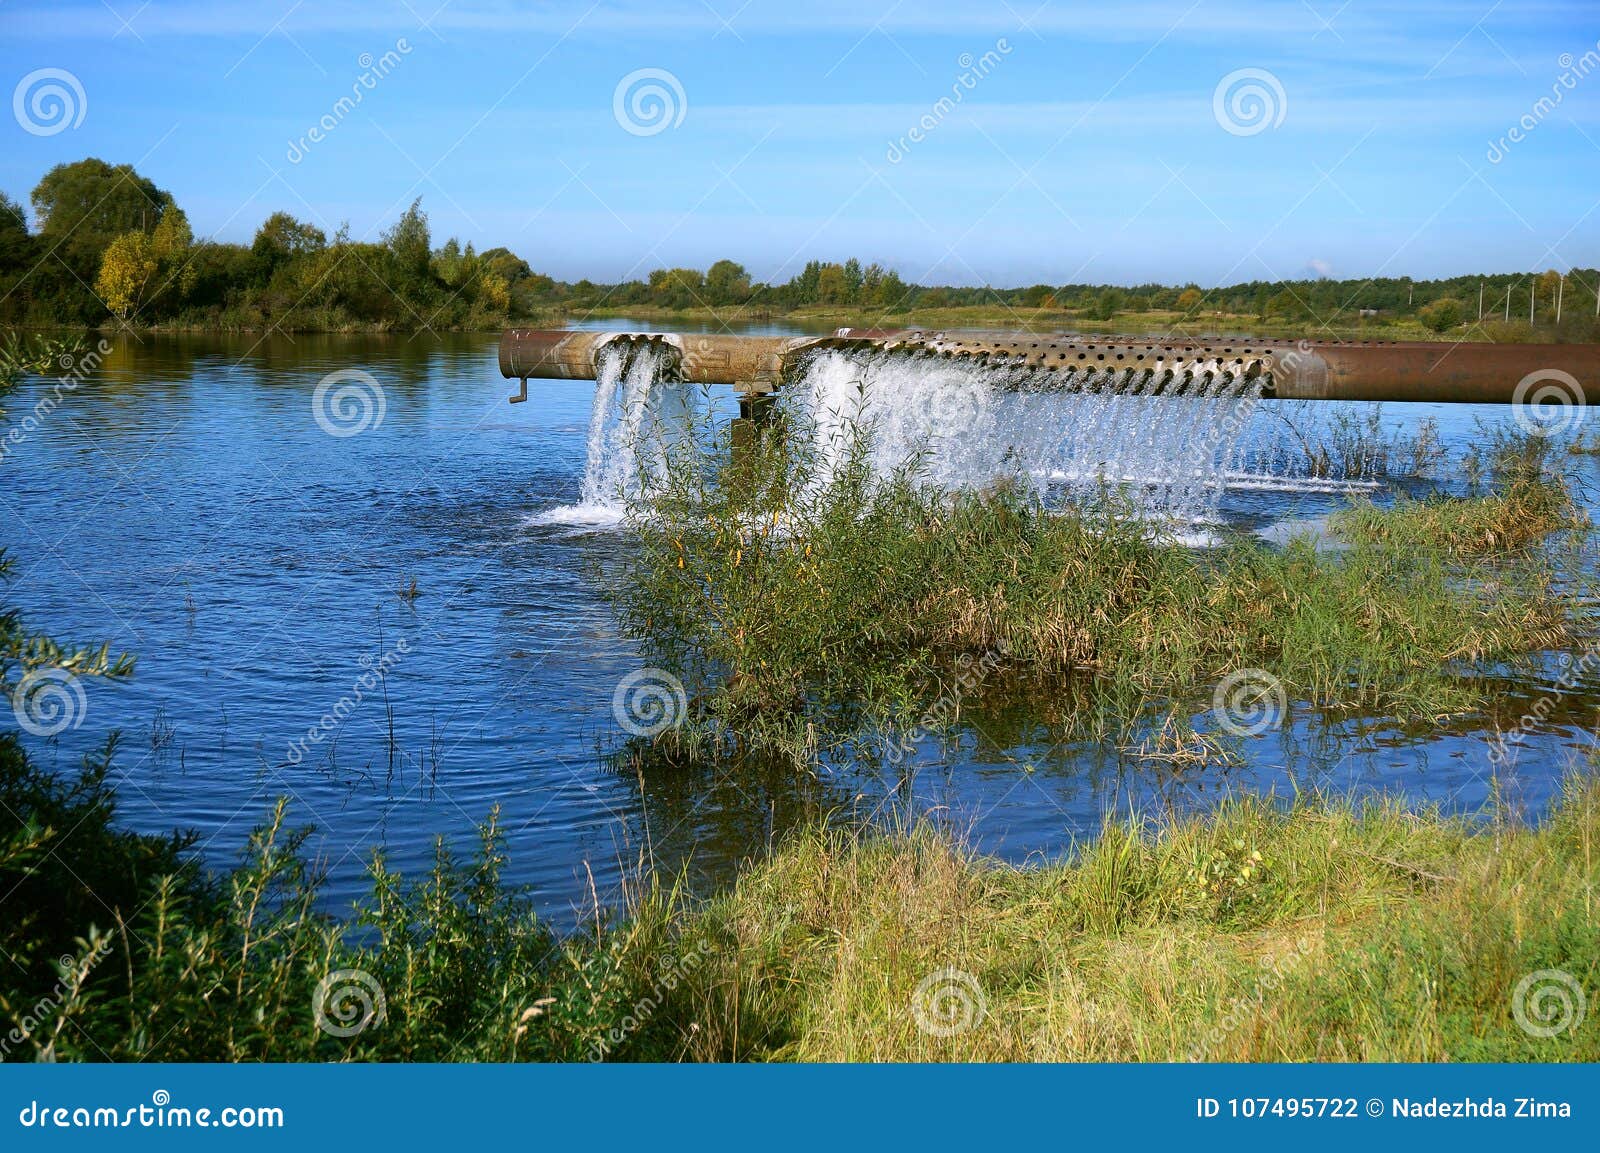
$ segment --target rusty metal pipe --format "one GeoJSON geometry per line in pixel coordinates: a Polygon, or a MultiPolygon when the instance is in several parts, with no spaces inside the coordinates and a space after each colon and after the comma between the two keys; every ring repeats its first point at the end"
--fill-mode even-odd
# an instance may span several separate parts
{"type": "Polygon", "coordinates": [[[1510,403],[1525,399],[1528,379],[1562,382],[1580,400],[1586,390],[1600,385],[1600,345],[1305,341],[1212,339],[1162,342],[1129,338],[943,330],[842,328],[829,335],[793,337],[513,329],[503,334],[499,351],[502,375],[522,381],[522,393],[511,400],[525,400],[528,378],[595,378],[600,354],[609,346],[663,345],[678,351],[677,372],[684,380],[731,385],[747,397],[768,394],[813,351],[829,348],[894,351],[1059,372],[1066,387],[1085,372],[1124,370],[1148,373],[1159,391],[1179,392],[1203,372],[1227,372],[1265,378],[1263,395],[1282,399],[1510,403]]]}

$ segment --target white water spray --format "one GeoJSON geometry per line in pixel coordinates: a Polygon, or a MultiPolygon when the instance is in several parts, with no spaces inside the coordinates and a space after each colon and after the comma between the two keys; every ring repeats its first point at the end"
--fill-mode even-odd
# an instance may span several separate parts
{"type": "MultiPolygon", "coordinates": [[[[1061,370],[883,351],[832,350],[816,353],[778,393],[786,423],[813,465],[818,484],[832,478],[864,434],[873,474],[885,477],[915,461],[923,479],[946,490],[973,489],[1007,478],[1030,484],[1051,504],[1118,491],[1150,520],[1181,540],[1195,527],[1218,523],[1217,505],[1227,488],[1305,492],[1347,491],[1371,482],[1297,475],[1284,465],[1278,438],[1250,428],[1263,383],[1239,373],[1232,363],[1214,358],[1168,363],[1162,375],[1099,364],[1061,370]]],[[[646,474],[663,462],[673,438],[688,435],[693,423],[688,389],[674,382],[674,352],[652,345],[615,343],[601,350],[580,502],[538,517],[540,523],[615,525],[646,474]]]]}
{"type": "Polygon", "coordinates": [[[642,473],[663,461],[672,437],[684,435],[688,427],[688,391],[667,378],[671,355],[653,346],[631,347],[613,343],[602,349],[597,359],[595,394],[588,433],[586,465],[578,504],[558,507],[534,519],[537,524],[614,525],[622,519],[629,499],[637,495],[642,473]]]}
{"type": "Polygon", "coordinates": [[[820,475],[825,479],[845,456],[851,435],[868,434],[871,467],[884,476],[918,456],[926,480],[946,489],[975,488],[1008,476],[1032,484],[1047,498],[1087,497],[1107,488],[1120,489],[1153,520],[1183,525],[1209,521],[1226,482],[1226,466],[1260,396],[1260,385],[1215,361],[1175,366],[1183,387],[1155,396],[1152,378],[1123,369],[1098,367],[1075,372],[878,352],[834,352],[815,355],[799,379],[786,386],[781,397],[793,425],[809,438],[820,475]]]}

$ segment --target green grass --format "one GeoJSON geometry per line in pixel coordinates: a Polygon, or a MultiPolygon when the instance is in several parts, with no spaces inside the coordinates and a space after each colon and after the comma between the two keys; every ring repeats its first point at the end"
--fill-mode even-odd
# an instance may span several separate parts
{"type": "Polygon", "coordinates": [[[817,832],[798,838],[695,919],[693,931],[711,935],[717,959],[686,997],[701,1025],[688,1048],[692,1057],[822,1060],[1593,1060],[1600,1055],[1600,1028],[1592,1017],[1573,1032],[1549,1039],[1530,1038],[1513,1021],[1512,992],[1528,972],[1561,968],[1592,994],[1600,977],[1600,936],[1595,932],[1596,837],[1600,798],[1593,781],[1575,779],[1543,828],[1478,827],[1380,802],[1358,808],[1307,798],[1285,810],[1259,798],[1227,806],[1212,818],[1133,826],[1115,823],[1065,864],[1024,870],[973,858],[929,831],[886,837],[817,832]],[[984,1004],[969,1028],[942,1037],[918,1026],[919,987],[943,969],[967,975],[943,979],[957,1003],[984,1004]]]}
{"type": "Polygon", "coordinates": [[[1490,434],[1485,460],[1475,462],[1469,471],[1487,469],[1498,481],[1491,491],[1468,497],[1438,495],[1419,500],[1402,497],[1389,507],[1380,507],[1367,500],[1332,516],[1329,527],[1344,538],[1363,544],[1380,544],[1386,548],[1439,553],[1453,557],[1489,557],[1521,552],[1541,546],[1557,531],[1584,529],[1587,519],[1574,503],[1565,478],[1551,466],[1561,455],[1552,441],[1541,438],[1490,434]]]}
{"type": "MultiPolygon", "coordinates": [[[[641,865],[619,909],[559,939],[500,878],[506,859],[492,822],[476,855],[460,860],[441,850],[429,875],[405,880],[374,860],[369,893],[350,919],[318,911],[319,881],[279,807],[232,872],[207,879],[185,866],[174,876],[127,873],[133,892],[85,894],[64,870],[55,895],[79,900],[74,942],[54,938],[7,893],[0,934],[10,973],[0,993],[0,1045],[11,1060],[1600,1060],[1600,1024],[1594,1016],[1549,1038],[1523,1032],[1513,1011],[1517,988],[1530,974],[1558,969],[1593,999],[1600,977],[1595,901],[1600,783],[1575,775],[1542,826],[1468,822],[1381,802],[1239,800],[1206,817],[1108,826],[1063,863],[1021,869],[973,856],[931,829],[795,834],[723,894],[700,902],[641,865]]],[[[80,865],[84,842],[62,829],[35,830],[31,846],[0,827],[0,883],[56,852],[65,871],[80,865]]],[[[74,815],[69,789],[56,784],[59,812],[74,815]]]]}

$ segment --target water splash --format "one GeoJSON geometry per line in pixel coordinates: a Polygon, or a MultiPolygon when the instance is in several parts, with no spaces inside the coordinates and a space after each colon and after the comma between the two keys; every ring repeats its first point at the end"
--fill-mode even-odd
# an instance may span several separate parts
{"type": "Polygon", "coordinates": [[[1009,477],[1032,485],[1051,502],[1093,497],[1108,488],[1119,489],[1153,521],[1192,525],[1210,521],[1228,479],[1228,465],[1259,399],[1261,386],[1216,359],[1175,365],[1163,376],[1113,367],[1060,370],[885,352],[830,351],[816,355],[780,397],[792,424],[808,440],[820,474],[827,477],[848,452],[851,436],[867,432],[871,467],[882,476],[916,458],[927,481],[947,489],[976,488],[1009,477]]]}
{"type": "Polygon", "coordinates": [[[660,465],[674,436],[682,436],[689,423],[687,390],[675,382],[675,355],[656,346],[615,343],[602,348],[597,359],[595,396],[588,430],[586,464],[578,504],[557,507],[532,519],[534,524],[609,526],[621,522],[629,499],[637,495],[644,470],[660,465]]]}
{"type": "MultiPolygon", "coordinates": [[[[878,350],[828,350],[813,354],[778,393],[784,419],[818,485],[835,476],[863,434],[873,474],[885,477],[914,462],[925,481],[950,491],[983,487],[1004,479],[1031,485],[1049,505],[1094,500],[1112,489],[1175,540],[1207,539],[1226,489],[1328,494],[1378,486],[1376,481],[1354,476],[1315,476],[1295,467],[1278,419],[1256,420],[1262,382],[1244,377],[1231,362],[1210,357],[1169,363],[1158,372],[1095,364],[1059,369],[878,350]]],[[[692,434],[694,418],[689,390],[676,383],[676,353],[657,345],[616,343],[601,350],[580,501],[536,517],[540,524],[615,525],[649,473],[661,465],[674,438],[692,434]]]]}

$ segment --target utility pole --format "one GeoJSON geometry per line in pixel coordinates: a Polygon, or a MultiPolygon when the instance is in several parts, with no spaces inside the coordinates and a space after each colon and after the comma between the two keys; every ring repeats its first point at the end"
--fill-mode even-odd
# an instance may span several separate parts
{"type": "Polygon", "coordinates": [[[1555,324],[1559,327],[1562,311],[1562,304],[1564,292],[1564,273],[1558,280],[1558,289],[1555,318],[1555,324]]]}
{"type": "MultiPolygon", "coordinates": [[[[1506,294],[1504,318],[1506,323],[1509,323],[1509,310],[1511,301],[1512,287],[1509,283],[1506,294]]],[[[1597,294],[1597,314],[1600,314],[1600,294],[1597,294]]]]}
{"type": "Polygon", "coordinates": [[[1480,279],[1480,290],[1478,306],[1478,322],[1481,324],[1483,317],[1484,291],[1484,282],[1480,279]]]}
{"type": "Polygon", "coordinates": [[[1531,280],[1530,287],[1530,309],[1529,316],[1530,326],[1534,326],[1535,316],[1535,305],[1537,282],[1536,274],[1531,280]]]}

